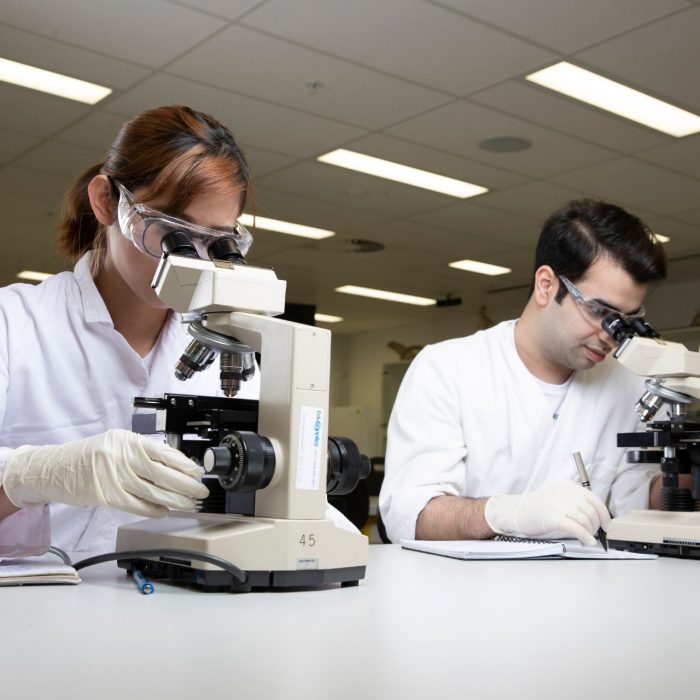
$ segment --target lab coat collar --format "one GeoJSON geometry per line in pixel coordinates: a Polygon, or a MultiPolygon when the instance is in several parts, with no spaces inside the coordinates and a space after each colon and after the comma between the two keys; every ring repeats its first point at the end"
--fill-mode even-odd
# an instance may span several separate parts
{"type": "Polygon", "coordinates": [[[105,323],[113,326],[113,321],[104,301],[96,287],[91,272],[91,264],[92,252],[88,251],[79,259],[74,268],[74,277],[80,291],[82,302],[85,321],[89,323],[105,323]]]}
{"type": "MultiPolygon", "coordinates": [[[[80,291],[85,321],[89,323],[103,323],[113,327],[113,321],[104,301],[96,286],[91,273],[91,260],[92,254],[89,250],[79,259],[74,268],[74,277],[80,291]]],[[[181,313],[171,312],[162,333],[175,337],[186,337],[186,333],[183,329],[181,313]]]]}

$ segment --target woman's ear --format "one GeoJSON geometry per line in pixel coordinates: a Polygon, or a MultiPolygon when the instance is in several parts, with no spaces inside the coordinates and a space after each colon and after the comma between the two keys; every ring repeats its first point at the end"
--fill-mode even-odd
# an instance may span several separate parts
{"type": "Polygon", "coordinates": [[[94,214],[98,221],[105,226],[109,225],[114,221],[116,209],[111,182],[107,176],[100,174],[94,177],[88,185],[88,196],[94,214]]]}
{"type": "Polygon", "coordinates": [[[547,265],[543,265],[535,271],[533,296],[538,306],[547,306],[555,297],[559,288],[559,279],[551,267],[547,265]]]}

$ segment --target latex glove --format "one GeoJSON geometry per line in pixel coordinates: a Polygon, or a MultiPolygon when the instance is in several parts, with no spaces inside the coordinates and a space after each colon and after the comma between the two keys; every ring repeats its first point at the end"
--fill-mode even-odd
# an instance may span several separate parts
{"type": "Polygon", "coordinates": [[[195,508],[195,499],[205,498],[209,491],[199,480],[204,470],[174,448],[126,430],[111,430],[89,438],[63,444],[37,447],[23,446],[16,449],[6,463],[2,484],[9,499],[19,508],[56,501],[78,506],[101,506],[119,509],[147,517],[161,517],[167,514],[167,508],[188,510],[195,508]]]}
{"type": "Polygon", "coordinates": [[[486,502],[485,513],[486,520],[493,531],[500,534],[522,535],[528,537],[545,536],[551,533],[563,533],[577,539],[586,545],[596,545],[595,535],[600,527],[606,530],[610,521],[610,516],[606,507],[599,497],[589,490],[569,480],[546,487],[542,490],[518,495],[495,495],[486,502]]]}

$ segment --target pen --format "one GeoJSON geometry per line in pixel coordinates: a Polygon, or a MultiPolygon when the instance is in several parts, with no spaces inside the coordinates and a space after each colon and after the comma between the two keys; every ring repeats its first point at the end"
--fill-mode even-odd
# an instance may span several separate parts
{"type": "MultiPolygon", "coordinates": [[[[573,453],[573,457],[575,462],[581,483],[584,488],[591,490],[589,478],[580,453],[578,451],[573,453]]],[[[600,526],[597,534],[602,545],[606,552],[608,550],[607,537],[605,532],[600,526]]]]}
{"type": "Polygon", "coordinates": [[[155,592],[154,586],[148,581],[140,570],[136,569],[132,571],[132,576],[136,584],[140,590],[144,594],[151,594],[155,592]]]}

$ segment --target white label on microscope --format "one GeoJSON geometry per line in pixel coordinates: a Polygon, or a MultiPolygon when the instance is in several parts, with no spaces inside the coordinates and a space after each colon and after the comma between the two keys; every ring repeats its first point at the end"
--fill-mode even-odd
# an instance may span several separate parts
{"type": "Polygon", "coordinates": [[[325,454],[325,447],[322,443],[324,414],[323,409],[317,407],[303,406],[300,410],[300,417],[299,440],[296,477],[296,485],[297,489],[319,490],[322,458],[325,454]]]}

